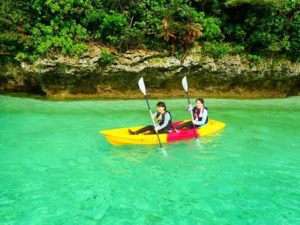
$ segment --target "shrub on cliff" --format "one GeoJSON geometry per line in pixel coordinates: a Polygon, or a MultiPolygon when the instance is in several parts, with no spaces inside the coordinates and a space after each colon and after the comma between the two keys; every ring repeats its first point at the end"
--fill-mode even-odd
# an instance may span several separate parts
{"type": "Polygon", "coordinates": [[[244,50],[244,46],[238,45],[232,45],[227,43],[211,42],[205,42],[202,47],[201,52],[202,54],[210,56],[214,58],[222,58],[227,54],[241,54],[244,50]]]}
{"type": "Polygon", "coordinates": [[[110,50],[106,48],[102,48],[101,51],[99,60],[99,64],[102,65],[107,65],[113,63],[117,58],[118,57],[114,54],[108,51],[110,50]]]}

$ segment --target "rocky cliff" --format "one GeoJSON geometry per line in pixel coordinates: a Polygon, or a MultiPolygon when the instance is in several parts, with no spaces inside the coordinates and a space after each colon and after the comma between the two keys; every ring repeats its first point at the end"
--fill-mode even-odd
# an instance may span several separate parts
{"type": "Polygon", "coordinates": [[[180,60],[166,52],[162,52],[141,50],[129,51],[123,54],[111,53],[116,55],[116,60],[110,63],[103,63],[102,47],[93,47],[82,56],[72,58],[61,56],[51,56],[40,59],[33,63],[8,59],[7,57],[1,57],[0,80],[0,92],[16,92],[20,91],[41,94],[51,97],[64,98],[87,98],[92,97],[115,98],[137,98],[141,96],[137,86],[138,79],[143,75],[151,97],[180,97],[184,96],[181,86],[181,78],[187,74],[192,95],[196,96],[249,97],[273,97],[295,95],[300,95],[300,65],[286,60],[263,60],[259,62],[253,62],[237,55],[230,55],[220,59],[215,59],[201,55],[197,49],[193,50],[184,63],[180,65],[180,60]]]}

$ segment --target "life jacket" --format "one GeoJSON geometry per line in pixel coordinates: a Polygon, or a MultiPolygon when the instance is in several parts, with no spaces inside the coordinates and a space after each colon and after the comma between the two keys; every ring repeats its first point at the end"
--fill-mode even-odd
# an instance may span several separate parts
{"type": "MultiPolygon", "coordinates": [[[[202,121],[203,117],[202,116],[204,112],[204,110],[205,108],[208,112],[208,108],[206,107],[205,107],[201,109],[196,108],[198,107],[194,107],[193,110],[193,116],[194,120],[202,121]]],[[[205,122],[206,125],[208,121],[208,115],[205,122]]]]}
{"type": "Polygon", "coordinates": [[[163,114],[159,113],[157,113],[156,118],[156,124],[157,122],[160,126],[164,124],[165,118],[165,114],[168,113],[169,113],[170,117],[170,119],[166,127],[162,129],[167,130],[172,130],[172,116],[170,112],[169,111],[165,111],[163,114]]]}

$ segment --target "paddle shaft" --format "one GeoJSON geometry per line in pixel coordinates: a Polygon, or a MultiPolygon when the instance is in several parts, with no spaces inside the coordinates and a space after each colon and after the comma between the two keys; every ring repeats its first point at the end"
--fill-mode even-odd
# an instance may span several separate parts
{"type": "MultiPolygon", "coordinates": [[[[193,111],[190,111],[191,115],[192,121],[193,126],[196,137],[198,140],[198,134],[196,130],[195,124],[193,122],[194,118],[193,113],[193,111]]],[[[191,104],[189,94],[187,90],[186,93],[186,94],[189,106],[191,106],[191,104]]]]}
{"type": "Polygon", "coordinates": [[[148,95],[144,95],[144,97],[146,101],[149,112],[153,123],[154,127],[158,140],[160,147],[161,148],[163,148],[160,138],[160,137],[157,130],[155,129],[156,125],[154,119],[153,120],[153,115],[151,110],[147,96],[148,95]]]}

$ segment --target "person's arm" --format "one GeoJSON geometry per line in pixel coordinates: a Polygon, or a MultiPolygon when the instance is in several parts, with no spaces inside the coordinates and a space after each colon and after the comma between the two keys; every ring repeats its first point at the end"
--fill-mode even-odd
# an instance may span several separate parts
{"type": "Polygon", "coordinates": [[[201,126],[205,125],[206,120],[208,115],[208,113],[206,109],[204,109],[203,116],[201,121],[195,121],[195,119],[193,123],[196,125],[201,126]]]}
{"type": "Polygon", "coordinates": [[[161,125],[157,125],[157,130],[161,130],[166,127],[171,119],[170,114],[168,113],[165,114],[165,119],[163,124],[161,125]]]}

